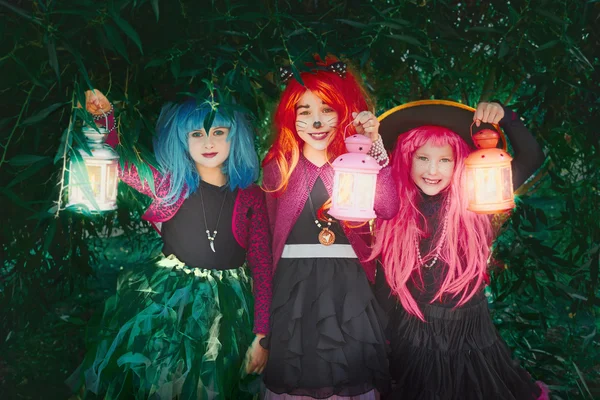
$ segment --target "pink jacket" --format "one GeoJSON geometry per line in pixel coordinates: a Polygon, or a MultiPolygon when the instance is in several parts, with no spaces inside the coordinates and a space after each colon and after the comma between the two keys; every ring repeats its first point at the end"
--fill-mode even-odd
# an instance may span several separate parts
{"type": "MultiPolygon", "coordinates": [[[[330,164],[326,164],[321,167],[316,166],[301,156],[297,166],[292,173],[286,190],[283,194],[275,193],[266,193],[266,200],[270,228],[273,239],[273,270],[277,267],[286,241],[308,198],[308,193],[303,170],[306,166],[308,185],[311,191],[318,177],[321,178],[330,196],[333,188],[333,169],[330,164]]],[[[375,205],[374,209],[379,219],[391,219],[398,211],[399,205],[395,180],[392,176],[390,167],[385,167],[380,172],[377,179],[375,205]]],[[[358,228],[343,227],[345,233],[360,261],[370,282],[374,282],[375,272],[375,261],[365,261],[370,255],[371,236],[368,223],[358,228]]],[[[264,167],[263,185],[267,189],[275,188],[280,180],[280,173],[274,161],[264,167]]]]}

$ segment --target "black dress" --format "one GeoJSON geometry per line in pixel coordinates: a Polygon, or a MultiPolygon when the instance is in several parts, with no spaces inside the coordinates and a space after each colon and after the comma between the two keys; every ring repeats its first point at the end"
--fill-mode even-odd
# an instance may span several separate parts
{"type": "MultiPolygon", "coordinates": [[[[425,322],[406,312],[399,301],[389,297],[390,290],[385,281],[383,270],[378,270],[376,284],[378,298],[390,316],[388,331],[391,344],[390,367],[392,378],[392,393],[385,399],[431,400],[454,400],[507,399],[514,400],[537,399],[541,391],[528,374],[512,357],[510,351],[496,330],[489,312],[488,303],[482,288],[473,298],[458,308],[454,308],[459,300],[448,297],[431,303],[445,277],[446,266],[439,260],[432,268],[421,268],[421,277],[415,273],[407,284],[425,318],[425,322]]],[[[434,196],[423,195],[420,208],[426,218],[431,232],[438,231],[439,209],[443,206],[445,193],[434,196]]],[[[439,233],[421,241],[421,253],[426,254],[438,241],[439,233]]]]}
{"type": "MultiPolygon", "coordinates": [[[[392,380],[392,392],[386,399],[419,400],[472,400],[487,399],[518,400],[537,399],[542,393],[540,387],[534,383],[530,376],[512,357],[509,349],[498,333],[493,323],[482,287],[467,303],[455,308],[458,300],[447,296],[432,303],[445,277],[447,267],[439,260],[432,268],[421,268],[421,275],[415,274],[406,283],[424,316],[425,322],[406,312],[400,303],[392,296],[382,269],[378,268],[375,285],[377,297],[390,319],[387,332],[391,346],[390,369],[392,380]]],[[[513,186],[518,189],[544,161],[544,155],[538,143],[516,114],[504,107],[505,115],[500,124],[509,138],[515,153],[512,164],[513,186]]],[[[439,242],[440,213],[446,194],[443,192],[434,196],[422,195],[418,206],[426,219],[429,237],[421,240],[420,247],[421,254],[427,254],[439,242]]]]}
{"type": "MultiPolygon", "coordinates": [[[[362,266],[357,259],[345,258],[282,258],[278,264],[273,280],[273,297],[271,309],[271,328],[268,343],[270,353],[264,376],[266,387],[273,393],[326,398],[334,395],[354,396],[366,393],[374,389],[385,390],[388,384],[388,368],[382,311],[377,303],[362,266]]],[[[307,201],[287,240],[286,244],[318,244],[318,234],[321,230],[314,224],[314,217],[307,201]]],[[[322,181],[318,178],[311,192],[311,197],[316,211],[329,197],[322,181]]],[[[338,222],[331,226],[336,236],[336,244],[349,244],[338,222]]]]}
{"type": "Polygon", "coordinates": [[[232,192],[226,187],[217,187],[202,181],[197,191],[186,199],[173,217],[163,224],[164,256],[152,257],[145,262],[125,270],[119,277],[116,293],[106,301],[104,311],[96,323],[91,323],[88,331],[87,354],[83,363],[70,379],[69,384],[76,390],[84,383],[87,390],[106,400],[125,399],[149,399],[156,400],[189,399],[252,400],[260,387],[259,376],[245,374],[245,354],[254,339],[254,302],[250,272],[245,265],[246,251],[235,239],[232,229],[232,218],[237,192],[232,192]],[[213,253],[206,235],[203,205],[206,209],[207,226],[211,231],[218,230],[213,253]],[[219,209],[224,209],[219,220],[219,209]]]}

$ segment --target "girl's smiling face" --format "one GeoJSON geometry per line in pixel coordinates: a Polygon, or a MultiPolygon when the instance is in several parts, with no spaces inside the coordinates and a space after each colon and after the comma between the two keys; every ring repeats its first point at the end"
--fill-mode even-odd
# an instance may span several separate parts
{"type": "Polygon", "coordinates": [[[454,153],[451,146],[448,143],[443,146],[435,146],[429,141],[416,150],[413,156],[411,168],[411,177],[415,184],[426,194],[432,196],[437,194],[448,187],[451,181],[455,166],[454,153]]]}
{"type": "Polygon", "coordinates": [[[307,144],[316,150],[320,151],[325,150],[333,138],[338,122],[338,114],[333,108],[326,104],[317,96],[308,89],[303,95],[295,106],[296,112],[296,116],[295,127],[300,138],[307,144]]]}

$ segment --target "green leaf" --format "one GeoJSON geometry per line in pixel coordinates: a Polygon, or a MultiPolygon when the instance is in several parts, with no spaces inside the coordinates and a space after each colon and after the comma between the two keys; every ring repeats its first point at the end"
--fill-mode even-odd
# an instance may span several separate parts
{"type": "Polygon", "coordinates": [[[143,52],[141,40],[138,34],[129,23],[114,12],[111,15],[113,20],[120,29],[136,44],[139,49],[141,54],[143,54],[143,52]]]}
{"type": "Polygon", "coordinates": [[[83,78],[87,86],[87,89],[93,89],[94,87],[91,82],[87,69],[84,64],[79,53],[80,52],[75,51],[67,44],[65,44],[65,48],[70,52],[75,60],[77,66],[82,78],[83,78]]]}
{"type": "Polygon", "coordinates": [[[43,88],[48,91],[47,85],[40,81],[38,74],[33,74],[26,64],[19,58],[13,53],[10,53],[10,57],[21,69],[24,73],[26,73],[34,84],[43,88]]]}
{"type": "Polygon", "coordinates": [[[105,23],[103,26],[106,36],[110,43],[119,54],[124,57],[129,64],[130,62],[127,52],[126,46],[124,42],[120,36],[118,30],[108,23],[105,23]]]}
{"type": "Polygon", "coordinates": [[[119,357],[116,364],[120,367],[125,364],[144,364],[148,366],[152,364],[151,360],[142,354],[140,353],[135,353],[129,352],[119,357]]]}
{"type": "Polygon", "coordinates": [[[43,109],[37,113],[24,120],[21,124],[25,126],[33,124],[42,121],[52,113],[69,102],[65,102],[63,103],[56,103],[49,106],[43,109]]]}
{"type": "Polygon", "coordinates": [[[54,162],[52,163],[56,164],[62,159],[65,154],[65,147],[70,147],[72,144],[72,135],[68,135],[70,129],[66,128],[61,136],[60,144],[57,152],[54,158],[54,162]],[[68,142],[67,140],[68,137],[68,142]]]}
{"type": "Polygon", "coordinates": [[[203,125],[205,132],[209,132],[214,120],[216,116],[216,110],[212,109],[206,116],[204,120],[203,125]]]}
{"type": "MultiPolygon", "coordinates": [[[[381,23],[382,26],[388,27],[392,29],[400,29],[398,30],[405,29],[407,25],[408,27],[410,24],[406,21],[405,21],[402,23],[392,22],[388,22],[386,21],[381,23]]],[[[400,22],[399,20],[396,21],[400,22]]]]}
{"type": "Polygon", "coordinates": [[[504,33],[504,32],[496,28],[490,27],[471,27],[467,29],[470,31],[472,31],[486,33],[495,33],[500,34],[504,33]]]}
{"type": "Polygon", "coordinates": [[[144,68],[145,69],[153,67],[157,67],[163,65],[166,61],[166,60],[162,58],[157,58],[159,59],[154,59],[147,63],[144,68]]]}
{"type": "Polygon", "coordinates": [[[54,71],[59,82],[60,82],[60,72],[57,55],[56,50],[56,46],[54,38],[50,38],[48,41],[47,46],[49,60],[49,64],[54,71]]]}
{"type": "Polygon", "coordinates": [[[537,9],[536,12],[541,15],[545,17],[549,20],[553,22],[562,26],[566,26],[569,22],[567,18],[566,22],[565,19],[557,16],[558,15],[553,14],[550,12],[543,9],[537,9]]]}
{"type": "Polygon", "coordinates": [[[227,45],[216,45],[215,48],[222,50],[225,52],[230,53],[234,53],[237,51],[234,47],[227,45]]]}
{"type": "Polygon", "coordinates": [[[38,25],[42,25],[42,21],[38,18],[30,15],[26,12],[20,8],[14,6],[5,1],[1,0],[0,1],[0,5],[1,5],[11,10],[17,14],[25,18],[38,25]]]}
{"type": "Polygon", "coordinates": [[[32,164],[44,159],[48,159],[51,158],[47,156],[29,155],[17,155],[8,161],[11,165],[16,166],[23,166],[32,164]]]}
{"type": "Polygon", "coordinates": [[[303,81],[301,77],[300,72],[297,67],[293,64],[291,64],[291,68],[295,79],[302,85],[304,85],[303,81]]]}
{"type": "Polygon", "coordinates": [[[422,46],[422,43],[417,39],[411,36],[407,35],[392,34],[386,36],[397,40],[403,41],[410,44],[418,46],[422,46]]]}
{"type": "Polygon", "coordinates": [[[158,23],[159,19],[159,7],[158,0],[151,0],[151,4],[153,9],[153,11],[156,17],[156,20],[158,23]]]}
{"type": "Polygon", "coordinates": [[[7,198],[11,200],[16,205],[32,212],[33,213],[36,211],[32,208],[12,190],[6,187],[0,187],[0,193],[1,193],[7,198]]]}
{"type": "Polygon", "coordinates": [[[505,57],[509,52],[510,50],[508,45],[505,40],[501,42],[498,53],[498,57],[501,59],[505,57]]]}
{"type": "Polygon", "coordinates": [[[561,42],[560,40],[552,40],[548,42],[547,42],[544,44],[535,49],[535,51],[542,51],[551,48],[555,46],[561,42]]]}
{"type": "Polygon", "coordinates": [[[179,76],[180,70],[180,58],[176,58],[174,59],[173,59],[170,65],[170,69],[173,76],[176,80],[179,76]]]}
{"type": "Polygon", "coordinates": [[[51,220],[48,229],[45,234],[43,249],[43,253],[47,253],[53,240],[56,233],[57,225],[57,221],[58,220],[55,219],[51,220]]]}
{"type": "Polygon", "coordinates": [[[33,176],[37,173],[44,167],[51,164],[52,159],[48,157],[40,160],[32,164],[28,168],[21,172],[11,181],[9,183],[6,187],[9,188],[33,176]]]}
{"type": "Polygon", "coordinates": [[[90,156],[92,156],[92,153],[87,140],[83,134],[84,133],[82,133],[78,131],[72,131],[71,134],[75,142],[80,149],[84,151],[90,156]]]}
{"type": "Polygon", "coordinates": [[[573,361],[572,363],[580,380],[584,387],[590,399],[593,399],[594,397],[590,391],[590,390],[584,377],[581,371],[575,362],[573,361]]]}
{"type": "Polygon", "coordinates": [[[368,25],[363,23],[351,20],[345,19],[336,19],[336,21],[340,22],[347,25],[357,28],[363,29],[367,27],[368,27],[368,25]]]}

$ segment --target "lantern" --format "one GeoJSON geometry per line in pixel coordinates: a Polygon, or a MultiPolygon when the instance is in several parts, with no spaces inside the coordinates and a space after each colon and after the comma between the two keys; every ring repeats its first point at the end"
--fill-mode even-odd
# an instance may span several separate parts
{"type": "Polygon", "coordinates": [[[372,143],[370,139],[363,135],[351,135],[345,141],[348,153],[339,156],[332,164],[334,171],[334,179],[332,199],[332,208],[328,211],[330,215],[340,220],[363,222],[368,221],[376,217],[374,210],[374,204],[377,176],[381,167],[375,159],[367,154],[371,147],[372,143]]]}
{"type": "Polygon", "coordinates": [[[468,210],[481,214],[491,214],[501,212],[515,208],[512,183],[511,156],[504,150],[496,148],[499,137],[498,133],[489,129],[485,129],[473,135],[473,140],[478,150],[470,154],[465,161],[469,201],[468,210]]]}
{"type": "Polygon", "coordinates": [[[97,130],[91,127],[84,127],[82,130],[88,141],[88,145],[92,154],[91,157],[84,149],[76,149],[85,166],[81,165],[79,157],[72,157],[69,168],[70,172],[68,185],[69,199],[67,206],[82,204],[87,206],[90,210],[101,211],[107,211],[116,209],[117,186],[118,180],[118,161],[119,157],[112,148],[104,143],[108,132],[104,127],[97,130]],[[84,179],[86,171],[88,180],[84,179]]]}

